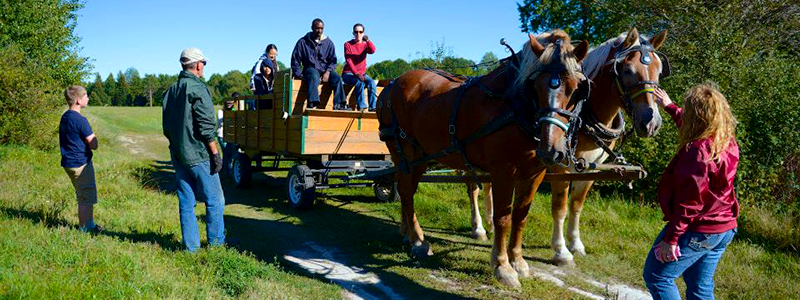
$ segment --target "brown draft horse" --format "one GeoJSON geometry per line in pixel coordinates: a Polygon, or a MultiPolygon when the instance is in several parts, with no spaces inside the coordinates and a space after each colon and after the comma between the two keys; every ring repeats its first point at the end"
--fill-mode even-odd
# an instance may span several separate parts
{"type": "MultiPolygon", "coordinates": [[[[582,63],[583,70],[592,81],[592,88],[588,102],[582,111],[583,124],[593,127],[592,131],[611,149],[624,129],[623,110],[633,117],[633,127],[640,137],[650,137],[656,134],[662,122],[652,91],[660,78],[666,76],[665,68],[660,57],[651,51],[637,51],[640,47],[649,45],[656,51],[666,39],[667,33],[663,31],[650,38],[640,36],[637,30],[634,28],[628,32],[607,41],[590,51],[582,63]],[[642,57],[643,52],[647,54],[649,59],[642,57]]],[[[551,182],[552,195],[551,210],[554,222],[551,245],[555,253],[553,260],[556,265],[574,265],[573,254],[586,255],[585,248],[580,239],[579,221],[582,208],[593,181],[568,182],[551,182]],[[570,195],[570,215],[567,238],[571,244],[567,248],[563,235],[563,227],[567,212],[567,195],[570,195]]],[[[596,139],[586,130],[579,131],[576,157],[584,159],[588,162],[601,163],[610,155],[596,143],[596,139]]],[[[471,200],[472,212],[473,236],[479,239],[482,231],[485,236],[478,207],[478,192],[476,184],[468,184],[467,189],[471,200]]],[[[548,170],[555,173],[563,173],[576,170],[552,165],[548,170]]],[[[486,215],[491,216],[491,197],[486,196],[486,215]]],[[[487,223],[491,228],[492,224],[487,218],[487,223]]],[[[491,186],[487,186],[487,196],[491,186]]]]}
{"type": "Polygon", "coordinates": [[[463,146],[463,152],[458,151],[436,158],[438,162],[455,169],[466,170],[471,166],[489,173],[493,186],[495,235],[491,260],[496,278],[502,283],[516,287],[520,286],[519,277],[530,276],[529,268],[522,255],[522,235],[531,201],[545,174],[547,164],[557,163],[566,158],[568,152],[565,131],[555,123],[570,122],[565,116],[554,111],[569,109],[570,97],[584,77],[580,72],[580,62],[588,52],[588,44],[584,42],[573,48],[568,35],[560,30],[533,37],[517,54],[518,68],[513,59],[477,80],[477,84],[467,84],[449,79],[437,72],[426,70],[412,70],[397,78],[389,89],[381,94],[377,113],[382,130],[389,128],[398,133],[391,138],[385,139],[395,165],[409,172],[397,171],[396,176],[402,208],[401,233],[410,240],[412,256],[425,257],[433,254],[424,237],[414,211],[414,195],[427,165],[409,163],[452,146],[451,131],[457,140],[463,140],[497,118],[513,110],[514,115],[526,118],[534,117],[533,123],[539,123],[539,131],[532,133],[542,140],[538,143],[520,123],[504,126],[463,146]],[[537,106],[539,110],[518,109],[520,101],[526,107],[537,106]],[[511,235],[508,248],[505,239],[510,231],[511,235]],[[448,120],[457,112],[454,122],[448,120]]]}
{"type": "MultiPolygon", "coordinates": [[[[635,27],[626,34],[610,39],[591,51],[582,64],[584,72],[592,81],[592,88],[583,119],[586,125],[595,124],[593,131],[611,150],[624,128],[621,111],[625,111],[633,120],[632,126],[639,137],[651,137],[656,135],[662,123],[662,119],[653,92],[661,76],[669,75],[661,71],[667,70],[661,59],[654,51],[660,48],[668,35],[664,30],[651,38],[641,37],[635,27]]],[[[593,181],[577,181],[571,182],[551,182],[552,199],[551,210],[554,223],[551,246],[555,253],[553,260],[557,265],[574,265],[572,252],[585,256],[585,248],[580,238],[579,225],[581,211],[593,181]],[[571,243],[566,247],[563,235],[563,226],[567,211],[567,202],[568,194],[570,199],[567,238],[571,243]]],[[[603,150],[589,131],[581,129],[578,136],[578,146],[576,150],[576,157],[581,157],[588,162],[601,163],[611,155],[603,150]]],[[[550,172],[563,173],[569,171],[576,171],[555,166],[550,168],[550,172]]]]}

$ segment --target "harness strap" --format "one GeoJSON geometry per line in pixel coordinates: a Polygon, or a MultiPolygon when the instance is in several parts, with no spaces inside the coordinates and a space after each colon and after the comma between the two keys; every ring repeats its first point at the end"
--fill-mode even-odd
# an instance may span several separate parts
{"type": "Polygon", "coordinates": [[[453,148],[460,153],[468,172],[473,176],[476,181],[477,186],[481,189],[483,188],[472,165],[466,156],[466,152],[464,148],[465,144],[461,143],[456,136],[456,127],[455,125],[461,101],[467,89],[478,83],[483,76],[471,78],[460,87],[453,106],[453,112],[450,119],[448,129],[451,144],[450,148],[453,148]]]}

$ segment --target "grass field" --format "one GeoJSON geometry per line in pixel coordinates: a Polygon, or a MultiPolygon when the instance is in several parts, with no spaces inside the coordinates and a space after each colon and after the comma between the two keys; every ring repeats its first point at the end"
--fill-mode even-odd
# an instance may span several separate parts
{"type": "MultiPolygon", "coordinates": [[[[321,252],[325,258],[362,269],[380,279],[380,285],[356,285],[347,288],[357,295],[382,295],[403,298],[556,299],[593,297],[622,298],[615,285],[625,285],[644,291],[640,273],[646,253],[663,223],[657,207],[629,201],[625,197],[590,194],[582,218],[582,235],[589,256],[576,258],[577,267],[560,269],[549,264],[551,225],[549,195],[539,194],[531,209],[525,235],[525,258],[541,276],[522,280],[522,289],[509,289],[495,282],[489,262],[492,243],[470,240],[469,207],[463,185],[422,184],[414,207],[436,255],[421,262],[410,258],[398,232],[399,203],[374,203],[371,188],[328,190],[320,193],[313,211],[295,211],[285,201],[283,172],[256,174],[250,189],[236,189],[228,179],[223,179],[226,201],[225,217],[227,236],[241,241],[236,248],[206,248],[194,256],[181,251],[175,187],[165,139],[161,135],[160,108],[90,108],[85,111],[102,143],[95,155],[100,200],[95,216],[108,232],[95,236],[78,232],[73,190],[59,165],[58,151],[47,152],[6,145],[0,146],[0,214],[0,294],[2,298],[220,298],[330,299],[344,297],[342,280],[336,285],[323,275],[312,275],[286,255],[321,252]]],[[[752,243],[747,238],[737,238],[726,253],[716,274],[717,296],[721,299],[790,299],[800,294],[800,257],[752,243]]],[[[200,216],[205,212],[200,204],[197,211],[200,216]]]]}

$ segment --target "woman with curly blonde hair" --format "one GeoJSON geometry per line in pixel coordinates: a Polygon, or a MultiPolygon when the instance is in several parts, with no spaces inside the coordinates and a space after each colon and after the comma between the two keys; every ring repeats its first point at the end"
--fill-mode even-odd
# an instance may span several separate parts
{"type": "Polygon", "coordinates": [[[658,199],[667,224],[656,239],[646,259],[643,276],[647,286],[654,299],[680,299],[680,294],[673,280],[682,275],[687,286],[686,299],[714,299],[714,274],[718,263],[737,230],[737,218],[739,214],[739,206],[733,186],[739,159],[739,149],[735,137],[736,120],[725,97],[714,85],[706,83],[691,88],[685,96],[683,109],[674,104],[663,90],[657,88],[655,95],[659,104],[675,121],[679,130],[679,146],[676,154],[665,170],[658,187],[658,199]]]}

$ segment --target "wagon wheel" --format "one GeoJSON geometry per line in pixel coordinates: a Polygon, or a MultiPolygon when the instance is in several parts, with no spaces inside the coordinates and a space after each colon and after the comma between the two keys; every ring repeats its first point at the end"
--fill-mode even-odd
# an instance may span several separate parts
{"type": "Polygon", "coordinates": [[[232,159],[231,165],[232,170],[231,175],[236,187],[240,188],[244,188],[249,186],[251,179],[252,173],[251,168],[250,159],[245,153],[241,153],[237,152],[232,159]]]}
{"type": "Polygon", "coordinates": [[[393,177],[388,178],[378,179],[374,181],[373,188],[376,197],[379,202],[387,203],[388,202],[395,202],[400,200],[397,184],[393,177]]]}
{"type": "Polygon", "coordinates": [[[290,170],[287,176],[287,184],[286,188],[288,201],[291,206],[295,208],[304,210],[311,209],[314,203],[315,197],[315,184],[312,171],[305,165],[294,165],[290,170]]]}

